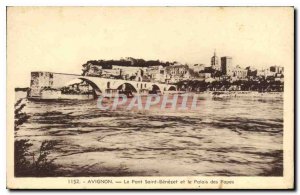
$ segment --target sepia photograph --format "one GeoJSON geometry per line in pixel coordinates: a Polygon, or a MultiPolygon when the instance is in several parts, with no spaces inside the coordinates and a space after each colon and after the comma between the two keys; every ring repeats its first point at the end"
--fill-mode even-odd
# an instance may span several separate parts
{"type": "Polygon", "coordinates": [[[13,189],[209,189],[294,189],[294,7],[7,7],[7,187],[13,189]]]}

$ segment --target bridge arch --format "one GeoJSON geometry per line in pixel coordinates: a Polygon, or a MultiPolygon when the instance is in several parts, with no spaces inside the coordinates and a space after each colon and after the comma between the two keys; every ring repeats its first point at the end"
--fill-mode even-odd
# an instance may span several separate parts
{"type": "Polygon", "coordinates": [[[94,95],[100,95],[103,91],[104,90],[100,88],[103,88],[101,87],[92,81],[86,78],[77,78],[79,79],[86,82],[87,83],[92,87],[95,93],[94,95]]]}
{"type": "Polygon", "coordinates": [[[131,91],[137,93],[137,91],[138,91],[136,87],[130,83],[126,82],[125,83],[119,84],[119,86],[117,88],[118,90],[123,91],[131,91]]]}
{"type": "Polygon", "coordinates": [[[152,84],[151,87],[153,88],[150,89],[152,93],[157,93],[158,92],[163,93],[163,91],[160,86],[156,84],[152,84]]]}
{"type": "Polygon", "coordinates": [[[176,91],[176,87],[174,86],[170,86],[168,89],[168,91],[176,91]]]}
{"type": "MultiPolygon", "coordinates": [[[[103,91],[103,87],[102,87],[98,85],[93,81],[89,79],[82,77],[79,77],[75,78],[71,78],[68,82],[64,82],[67,80],[65,79],[58,88],[59,90],[60,88],[63,92],[65,89],[65,88],[65,87],[74,85],[75,84],[80,84],[80,82],[84,81],[85,83],[93,89],[93,94],[94,98],[95,98],[100,95],[101,95],[103,91]]],[[[66,93],[68,93],[68,88],[66,88],[67,90],[66,93]]],[[[86,89],[89,91],[89,88],[86,89]]]]}

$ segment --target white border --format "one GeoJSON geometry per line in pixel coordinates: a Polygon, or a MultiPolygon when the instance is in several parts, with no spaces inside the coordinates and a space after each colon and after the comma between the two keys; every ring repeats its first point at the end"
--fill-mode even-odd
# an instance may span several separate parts
{"type": "MultiPolygon", "coordinates": [[[[0,162],[0,182],[1,186],[0,190],[1,194],[8,194],[9,192],[6,188],[6,144],[6,72],[6,6],[294,6],[299,9],[300,5],[300,1],[294,0],[246,0],[240,1],[236,0],[200,0],[202,1],[196,0],[142,0],[109,0],[105,1],[101,0],[42,0],[38,1],[32,0],[0,0],[0,34],[1,32],[0,41],[0,60],[1,64],[0,79],[0,86],[2,90],[0,94],[0,102],[1,116],[0,122],[2,133],[0,141],[1,147],[2,160],[0,162]]],[[[300,76],[300,70],[295,68],[295,74],[297,69],[297,75],[300,76]]],[[[296,20],[296,26],[300,25],[299,24],[299,20],[296,20]]],[[[296,77],[297,83],[295,87],[300,85],[296,77]]],[[[299,56],[299,49],[298,52],[294,55],[299,56]]],[[[298,44],[296,41],[295,45],[297,48],[298,44]]],[[[299,114],[296,120],[300,119],[299,114]]],[[[299,137],[299,132],[298,131],[297,136],[298,134],[297,141],[299,137]]],[[[57,194],[60,194],[60,192],[53,192],[57,194]]],[[[83,194],[87,192],[79,192],[83,194]]],[[[299,96],[298,92],[296,96],[299,96]]],[[[67,193],[73,193],[72,191],[67,193]]],[[[214,194],[218,192],[214,192],[214,194]]]]}
{"type": "Polygon", "coordinates": [[[196,0],[43,0],[39,1],[29,0],[5,0],[1,4],[9,6],[292,6],[296,4],[296,0],[274,0],[270,1],[266,0],[267,1],[261,0],[245,0],[241,1],[233,0],[200,0],[202,1],[196,0]]]}

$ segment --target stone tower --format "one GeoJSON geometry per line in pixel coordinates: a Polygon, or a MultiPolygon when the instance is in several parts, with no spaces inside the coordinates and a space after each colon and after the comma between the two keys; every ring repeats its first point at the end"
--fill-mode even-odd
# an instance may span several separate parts
{"type": "Polygon", "coordinates": [[[216,54],[216,50],[214,50],[214,54],[211,58],[211,68],[216,70],[220,70],[219,61],[219,60],[216,54]]]}
{"type": "Polygon", "coordinates": [[[232,57],[228,56],[223,56],[225,57],[221,57],[221,71],[223,75],[233,76],[232,75],[232,57]]]}

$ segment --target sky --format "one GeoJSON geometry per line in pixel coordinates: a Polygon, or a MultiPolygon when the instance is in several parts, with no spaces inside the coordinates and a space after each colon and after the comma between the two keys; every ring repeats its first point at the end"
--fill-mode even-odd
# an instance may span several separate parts
{"type": "Polygon", "coordinates": [[[293,8],[267,7],[262,8],[198,7],[143,7],[137,8],[121,7],[9,7],[7,15],[7,64],[9,77],[13,75],[15,79],[15,86],[24,87],[30,86],[30,71],[44,71],[79,74],[81,73],[81,65],[90,60],[107,59],[118,59],[126,57],[142,58],[146,60],[176,61],[189,64],[203,63],[209,66],[215,48],[218,56],[232,56],[234,65],[247,66],[253,66],[259,69],[273,65],[278,65],[282,66],[293,65],[293,39],[294,35],[293,24],[293,8]]]}

